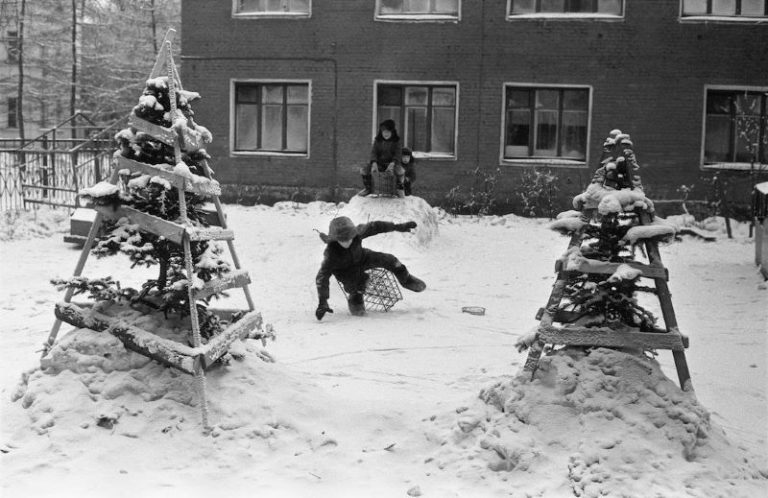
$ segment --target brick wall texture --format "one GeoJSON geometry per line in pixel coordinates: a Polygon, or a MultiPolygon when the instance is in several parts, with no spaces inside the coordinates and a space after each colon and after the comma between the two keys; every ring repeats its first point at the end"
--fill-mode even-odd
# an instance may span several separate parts
{"type": "Polygon", "coordinates": [[[462,0],[459,22],[386,22],[374,20],[374,1],[312,0],[312,17],[301,19],[234,19],[231,2],[184,0],[182,11],[182,77],[185,88],[200,92],[204,99],[195,103],[197,121],[210,129],[215,138],[209,149],[218,179],[234,192],[270,188],[337,198],[359,187],[358,167],[366,161],[375,130],[374,81],[379,80],[456,82],[459,89],[456,159],[420,159],[417,194],[437,200],[455,185],[468,189],[476,177],[470,171],[500,171],[499,193],[512,193],[524,167],[500,164],[504,83],[529,83],[533,85],[588,85],[592,90],[588,160],[583,167],[553,167],[563,190],[579,191],[597,166],[603,139],[611,129],[619,128],[632,135],[644,183],[655,198],[674,198],[679,185],[700,183],[705,85],[768,87],[768,23],[680,22],[678,0],[627,0],[622,20],[505,19],[507,0],[462,0]],[[232,79],[298,79],[311,81],[310,157],[269,155],[239,156],[229,153],[232,79]]]}

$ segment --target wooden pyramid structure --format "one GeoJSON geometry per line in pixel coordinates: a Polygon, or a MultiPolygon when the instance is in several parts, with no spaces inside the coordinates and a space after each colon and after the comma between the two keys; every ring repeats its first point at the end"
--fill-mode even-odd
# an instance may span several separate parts
{"type": "MultiPolygon", "coordinates": [[[[688,337],[680,333],[668,286],[669,272],[663,265],[658,247],[659,237],[638,239],[644,248],[646,261],[635,260],[634,251],[611,254],[598,254],[572,259],[564,257],[557,261],[555,267],[557,277],[546,305],[537,312],[536,319],[540,320],[533,342],[529,346],[528,356],[524,368],[533,377],[538,367],[542,353],[558,345],[584,347],[605,347],[640,351],[671,350],[682,390],[693,394],[693,388],[684,350],[689,346],[688,337]],[[595,313],[587,299],[576,304],[568,294],[568,289],[585,280],[591,280],[590,285],[598,281],[608,282],[610,276],[616,273],[621,265],[626,265],[638,272],[639,277],[653,282],[655,286],[639,289],[655,295],[658,299],[664,323],[664,327],[652,326],[637,327],[620,323],[623,318],[616,310],[604,309],[595,313]],[[590,314],[599,316],[601,324],[587,323],[590,314]]],[[[571,231],[568,251],[577,250],[594,240],[594,229],[599,227],[602,222],[592,219],[581,228],[571,231]],[[590,223],[593,230],[589,233],[590,223]]],[[[642,210],[621,215],[625,223],[636,226],[648,226],[652,224],[652,213],[642,210]]]]}
{"type": "MultiPolygon", "coordinates": [[[[183,249],[187,297],[191,327],[191,345],[164,338],[91,309],[89,305],[72,304],[73,287],[68,287],[63,301],[57,304],[55,310],[56,319],[44,348],[43,357],[47,354],[55,342],[62,320],[72,325],[111,333],[123,342],[125,347],[195,377],[202,414],[203,427],[208,428],[208,413],[205,389],[205,370],[225,354],[234,341],[248,337],[265,337],[271,335],[270,327],[266,335],[254,334],[253,330],[262,328],[261,314],[255,311],[248,287],[251,278],[241,267],[235,251],[233,231],[227,228],[226,219],[219,200],[220,186],[213,178],[208,163],[204,162],[205,177],[185,172],[167,164],[147,164],[115,154],[110,184],[117,185],[121,175],[138,173],[160,178],[178,192],[180,217],[173,222],[128,206],[96,206],[97,213],[74,271],[74,276],[79,277],[82,273],[92,247],[105,220],[125,218],[146,232],[162,237],[183,249]],[[201,286],[192,284],[194,272],[191,244],[196,241],[226,241],[235,270],[229,272],[222,278],[214,278],[201,286]],[[197,302],[232,288],[242,288],[249,310],[209,310],[223,318],[226,328],[203,344],[197,310],[197,302]],[[218,226],[200,227],[191,225],[187,217],[186,192],[211,198],[215,206],[215,218],[218,226]],[[243,316],[231,323],[226,321],[233,311],[243,316]]],[[[181,163],[182,152],[197,151],[207,139],[193,127],[177,126],[176,95],[183,91],[172,55],[173,30],[169,30],[149,78],[167,76],[170,110],[174,126],[166,128],[132,115],[129,122],[130,127],[172,147],[176,163],[181,163]]]]}

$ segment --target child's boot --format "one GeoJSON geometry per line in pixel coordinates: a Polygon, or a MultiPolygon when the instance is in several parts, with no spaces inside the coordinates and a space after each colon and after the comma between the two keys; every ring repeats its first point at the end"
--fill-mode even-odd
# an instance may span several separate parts
{"type": "Polygon", "coordinates": [[[400,284],[405,288],[414,292],[422,292],[426,287],[426,283],[410,274],[405,266],[399,263],[396,267],[391,270],[400,284]]]}
{"type": "Polygon", "coordinates": [[[363,295],[362,293],[354,293],[349,296],[348,301],[348,305],[350,313],[355,316],[361,316],[365,314],[365,309],[363,295]]]}
{"type": "Polygon", "coordinates": [[[362,197],[369,196],[372,192],[372,175],[368,174],[362,174],[362,181],[365,188],[357,194],[362,197]]]}
{"type": "Polygon", "coordinates": [[[421,292],[426,289],[426,284],[421,280],[409,274],[405,282],[402,283],[403,287],[414,292],[421,292]]]}

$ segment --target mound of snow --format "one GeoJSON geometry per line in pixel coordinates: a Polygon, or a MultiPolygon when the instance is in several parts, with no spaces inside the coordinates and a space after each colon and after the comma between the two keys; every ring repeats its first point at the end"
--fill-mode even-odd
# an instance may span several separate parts
{"type": "MultiPolygon", "coordinates": [[[[408,196],[403,198],[369,197],[354,196],[339,212],[336,216],[348,216],[356,225],[373,221],[389,221],[395,223],[403,223],[412,220],[418,224],[413,235],[408,239],[411,244],[423,248],[427,248],[438,235],[438,216],[436,210],[429,205],[424,199],[414,196],[408,196]]],[[[401,235],[394,233],[376,236],[382,239],[393,238],[401,235]]]]}
{"type": "Polygon", "coordinates": [[[430,436],[444,444],[433,458],[437,466],[480,475],[496,472],[502,481],[509,479],[520,496],[608,496],[676,496],[681,489],[694,487],[701,496],[722,496],[724,481],[732,484],[728,496],[758,496],[764,488],[768,470],[759,459],[748,455],[727,440],[723,431],[712,422],[706,409],[663,374],[657,362],[642,356],[601,348],[586,354],[579,350],[563,350],[542,359],[533,381],[527,372],[482,390],[478,403],[435,420],[436,427],[430,436]],[[520,479],[514,477],[517,473],[526,475],[520,479]]]}
{"type": "Polygon", "coordinates": [[[65,210],[42,209],[31,211],[5,211],[0,218],[0,241],[21,240],[36,238],[47,238],[57,233],[65,233],[68,229],[69,213],[65,210]]]}

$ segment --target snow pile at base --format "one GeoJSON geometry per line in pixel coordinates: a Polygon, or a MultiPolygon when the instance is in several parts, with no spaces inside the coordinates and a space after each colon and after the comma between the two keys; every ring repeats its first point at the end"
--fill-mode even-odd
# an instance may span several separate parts
{"type": "Polygon", "coordinates": [[[30,211],[5,211],[0,218],[0,241],[21,240],[36,238],[46,238],[58,233],[65,233],[68,229],[69,213],[65,210],[42,209],[30,211]]]}
{"type": "MultiPolygon", "coordinates": [[[[354,196],[347,205],[342,208],[338,214],[340,216],[348,216],[356,225],[373,221],[389,221],[395,223],[403,223],[412,220],[418,224],[413,236],[408,239],[410,243],[423,248],[428,247],[438,235],[438,217],[436,211],[422,198],[414,196],[409,196],[402,198],[374,197],[366,197],[354,196]]],[[[385,234],[376,237],[391,238],[400,234],[385,234]]]]}
{"type": "Polygon", "coordinates": [[[706,409],[663,374],[657,362],[642,356],[601,348],[587,354],[577,349],[560,351],[542,359],[534,380],[526,372],[482,390],[479,401],[471,407],[460,407],[452,414],[432,418],[433,429],[427,435],[443,446],[430,460],[442,470],[459,472],[464,477],[488,475],[489,470],[495,472],[501,481],[508,481],[516,496],[676,496],[683,487],[695,490],[691,496],[723,496],[723,482],[734,486],[727,496],[758,496],[764,488],[768,472],[765,463],[751,457],[726,439],[724,431],[712,422],[706,409]]]}
{"type": "MultiPolygon", "coordinates": [[[[120,341],[109,333],[82,328],[73,330],[58,340],[39,368],[25,373],[13,396],[27,411],[32,429],[38,433],[66,439],[78,439],[78,444],[109,434],[144,440],[150,445],[160,436],[191,432],[193,444],[202,433],[201,412],[195,378],[125,349],[120,341]]],[[[263,440],[264,447],[291,445],[303,449],[322,446],[328,437],[308,427],[322,412],[316,400],[310,398],[318,387],[296,378],[283,368],[267,361],[259,340],[235,341],[230,350],[229,360],[208,370],[206,374],[207,403],[213,436],[223,441],[239,441],[238,447],[248,446],[248,439],[263,440]]],[[[184,452],[177,447],[170,450],[183,456],[184,452]]]]}

